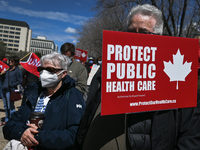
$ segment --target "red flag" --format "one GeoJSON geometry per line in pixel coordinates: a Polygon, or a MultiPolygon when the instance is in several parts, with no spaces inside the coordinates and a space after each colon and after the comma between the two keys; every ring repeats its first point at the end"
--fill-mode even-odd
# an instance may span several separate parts
{"type": "Polygon", "coordinates": [[[8,65],[1,61],[0,62],[0,72],[7,70],[9,67],[8,65]]]}
{"type": "Polygon", "coordinates": [[[24,68],[25,69],[31,73],[39,77],[39,73],[40,74],[37,70],[37,67],[41,65],[40,63],[40,59],[35,53],[31,53],[27,61],[28,62],[20,62],[20,63],[24,68]]]}
{"type": "Polygon", "coordinates": [[[198,68],[200,68],[200,46],[199,44],[198,56],[198,68]]]}
{"type": "Polygon", "coordinates": [[[75,58],[80,60],[86,62],[87,60],[88,51],[76,48],[75,54],[75,58]]]}

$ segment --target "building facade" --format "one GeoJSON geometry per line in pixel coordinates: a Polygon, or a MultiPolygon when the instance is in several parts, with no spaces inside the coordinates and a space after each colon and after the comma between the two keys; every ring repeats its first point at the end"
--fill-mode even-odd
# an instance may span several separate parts
{"type": "Polygon", "coordinates": [[[6,44],[7,50],[12,52],[13,51],[18,52],[22,51],[29,52],[31,38],[32,34],[32,30],[28,28],[30,27],[29,26],[26,22],[20,21],[11,20],[5,19],[0,18],[0,41],[2,41],[6,44]]]}
{"type": "Polygon", "coordinates": [[[53,52],[53,50],[54,52],[56,47],[53,41],[51,40],[47,40],[47,38],[43,36],[37,36],[37,38],[31,38],[30,51],[31,52],[35,52],[33,53],[37,52],[41,53],[43,55],[49,54],[53,52]]]}
{"type": "Polygon", "coordinates": [[[55,45],[55,52],[58,52],[58,45],[55,45]]]}

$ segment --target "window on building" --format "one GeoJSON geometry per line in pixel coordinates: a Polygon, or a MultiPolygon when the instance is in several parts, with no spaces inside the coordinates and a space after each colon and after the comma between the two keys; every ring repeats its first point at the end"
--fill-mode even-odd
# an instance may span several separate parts
{"type": "Polygon", "coordinates": [[[4,29],[9,29],[9,27],[8,26],[4,26],[4,29]]]}
{"type": "Polygon", "coordinates": [[[13,41],[16,43],[19,43],[19,41],[17,40],[13,41]]]}
{"type": "Polygon", "coordinates": [[[14,47],[19,47],[19,45],[15,44],[14,43],[14,47]]]}
{"type": "Polygon", "coordinates": [[[16,28],[16,30],[21,31],[21,28],[16,28]]]}
{"type": "Polygon", "coordinates": [[[3,26],[0,26],[0,28],[3,28],[3,26]]]}
{"type": "Polygon", "coordinates": [[[10,27],[11,30],[15,30],[15,28],[14,27],[10,27]]]}
{"type": "Polygon", "coordinates": [[[10,31],[10,34],[14,34],[14,32],[12,31],[10,31]]]}
{"type": "Polygon", "coordinates": [[[9,38],[14,38],[14,36],[10,35],[9,34],[9,38]]]}
{"type": "Polygon", "coordinates": [[[8,31],[6,30],[4,30],[4,33],[8,33],[8,31]]]}
{"type": "Polygon", "coordinates": [[[7,39],[3,39],[3,41],[7,42],[8,40],[7,39]]]}
{"type": "Polygon", "coordinates": [[[8,37],[8,35],[3,35],[3,37],[8,37]]]}
{"type": "Polygon", "coordinates": [[[13,42],[13,40],[9,40],[9,42],[13,42]]]}
{"type": "Polygon", "coordinates": [[[2,37],[2,34],[0,34],[0,37],[2,37]]]}
{"type": "Polygon", "coordinates": [[[15,34],[20,35],[20,32],[15,32],[15,34]]]}
{"type": "Polygon", "coordinates": [[[19,36],[15,36],[16,40],[17,39],[21,38],[19,36]]]}
{"type": "Polygon", "coordinates": [[[8,46],[13,46],[13,44],[8,44],[8,46]]]}
{"type": "Polygon", "coordinates": [[[17,51],[19,50],[14,48],[14,49],[12,50],[17,51]]]}
{"type": "Polygon", "coordinates": [[[12,48],[7,48],[8,50],[12,50],[12,48]]]}
{"type": "Polygon", "coordinates": [[[0,30],[0,32],[3,32],[3,30],[0,30]]]}

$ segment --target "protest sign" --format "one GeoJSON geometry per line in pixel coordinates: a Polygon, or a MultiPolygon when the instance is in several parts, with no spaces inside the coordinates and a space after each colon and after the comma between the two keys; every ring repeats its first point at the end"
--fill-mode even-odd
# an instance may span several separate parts
{"type": "Polygon", "coordinates": [[[83,61],[86,62],[87,60],[88,51],[76,48],[75,54],[75,58],[81,60],[79,61],[83,61]]]}
{"type": "Polygon", "coordinates": [[[37,70],[37,67],[41,65],[40,63],[40,59],[35,53],[31,53],[27,61],[28,62],[24,62],[20,61],[20,63],[24,68],[25,69],[31,73],[39,77],[39,73],[40,74],[37,70]]]}
{"type": "Polygon", "coordinates": [[[195,107],[197,102],[197,86],[198,64],[198,39],[173,37],[157,35],[153,35],[133,33],[109,31],[103,31],[103,44],[102,79],[102,106],[101,115],[108,115],[126,113],[149,111],[180,108],[191,107],[195,107]]]}

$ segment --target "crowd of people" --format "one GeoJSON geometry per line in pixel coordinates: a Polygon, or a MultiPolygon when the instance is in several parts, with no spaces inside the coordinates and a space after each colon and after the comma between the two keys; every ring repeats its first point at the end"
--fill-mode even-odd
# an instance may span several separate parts
{"type": "MultiPolygon", "coordinates": [[[[9,69],[1,73],[0,86],[2,89],[1,95],[3,100],[5,111],[5,120],[0,125],[4,125],[3,130],[4,138],[10,141],[6,146],[8,147],[14,143],[23,149],[33,147],[39,150],[60,149],[99,150],[97,149],[114,150],[116,149],[121,150],[127,149],[140,150],[200,150],[200,108],[199,91],[198,89],[197,103],[197,107],[136,113],[104,116],[101,116],[101,80],[101,68],[102,60],[101,56],[97,58],[96,64],[100,66],[95,74],[89,87],[88,88],[87,81],[94,64],[94,59],[90,56],[87,64],[79,62],[75,59],[75,46],[71,43],[65,42],[60,49],[60,53],[56,52],[42,56],[40,60],[41,65],[37,68],[40,73],[39,78],[24,69],[20,70],[18,66],[19,64],[19,59],[16,55],[9,58],[9,69]],[[16,89],[18,84],[22,84],[24,88],[22,102],[21,106],[18,111],[15,111],[14,102],[10,102],[10,93],[16,89]],[[38,112],[43,113],[45,118],[41,129],[35,124],[31,124],[29,116],[33,112],[38,112]],[[26,79],[25,83],[21,82],[26,79]]],[[[154,34],[163,35],[163,25],[162,12],[154,6],[147,4],[143,5],[138,5],[132,8],[127,18],[127,32],[146,34],[154,34]]]]}

